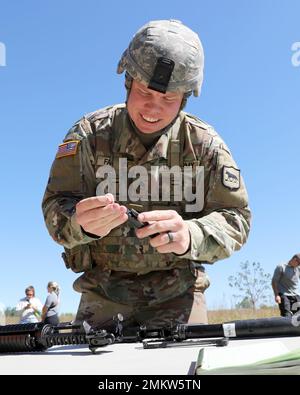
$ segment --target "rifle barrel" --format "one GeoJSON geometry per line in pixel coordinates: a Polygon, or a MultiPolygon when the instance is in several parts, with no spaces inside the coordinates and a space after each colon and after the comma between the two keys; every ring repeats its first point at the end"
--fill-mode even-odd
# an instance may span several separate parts
{"type": "Polygon", "coordinates": [[[261,338],[287,336],[300,336],[300,322],[290,317],[273,317],[269,318],[244,320],[240,320],[218,324],[178,324],[179,339],[189,339],[213,337],[218,337],[222,336],[232,338],[261,338]]]}

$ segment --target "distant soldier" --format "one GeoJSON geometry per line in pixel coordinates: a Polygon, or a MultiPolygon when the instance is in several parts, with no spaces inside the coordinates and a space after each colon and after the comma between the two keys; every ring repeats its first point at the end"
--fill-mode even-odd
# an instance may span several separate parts
{"type": "Polygon", "coordinates": [[[300,298],[298,286],[299,286],[300,270],[300,254],[295,254],[287,263],[279,264],[276,268],[272,280],[272,286],[274,293],[275,297],[275,301],[279,306],[280,313],[282,317],[287,317],[291,316],[300,310],[300,298]]]}
{"type": "Polygon", "coordinates": [[[113,317],[120,313],[124,316],[123,326],[142,324],[160,326],[171,323],[206,323],[207,319],[204,291],[210,285],[203,264],[212,263],[228,257],[246,242],[250,227],[250,213],[247,194],[240,172],[224,142],[212,127],[198,118],[182,111],[190,95],[198,96],[202,85],[204,60],[203,48],[197,34],[177,20],[161,20],[148,23],[137,32],[122,56],[118,66],[118,73],[125,73],[126,103],[105,108],[86,115],[73,126],[58,149],[42,204],[47,227],[54,240],[65,247],[64,258],[66,266],[76,272],[85,272],[74,282],[74,289],[82,294],[76,321],[86,320],[90,325],[109,329],[113,317]],[[203,205],[192,212],[187,210],[187,195],[175,200],[177,184],[176,174],[183,174],[187,166],[190,170],[192,185],[197,186],[197,168],[204,167],[203,186],[196,196],[203,195],[203,205]],[[138,167],[144,178],[140,186],[146,193],[137,200],[130,195],[136,180],[123,169],[126,163],[129,170],[138,167]],[[178,169],[171,184],[160,182],[153,168],[178,169]],[[137,230],[128,218],[127,208],[139,210],[138,221],[148,224],[137,230]],[[108,169],[114,175],[114,188],[101,190],[105,178],[102,173],[108,169]],[[159,199],[153,199],[145,187],[152,186],[159,199]],[[170,200],[161,198],[165,192],[170,192],[170,200]],[[120,186],[125,184],[125,196],[120,186]],[[120,159],[124,165],[120,168],[120,159]]]}

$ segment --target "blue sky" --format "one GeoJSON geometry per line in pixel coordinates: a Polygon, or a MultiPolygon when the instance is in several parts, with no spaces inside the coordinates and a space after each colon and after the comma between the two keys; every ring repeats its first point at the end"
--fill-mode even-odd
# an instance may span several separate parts
{"type": "Polygon", "coordinates": [[[0,66],[0,116],[1,142],[0,147],[1,183],[0,205],[1,209],[0,302],[12,307],[29,284],[35,285],[39,297],[44,300],[46,296],[46,285],[49,280],[60,282],[62,289],[62,311],[75,311],[80,297],[72,289],[72,283],[77,276],[66,269],[60,257],[61,248],[52,241],[45,228],[40,206],[49,172],[57,147],[72,124],[84,114],[110,104],[123,102],[125,96],[123,77],[116,74],[118,60],[135,31],[151,19],[180,19],[199,34],[205,51],[205,78],[200,98],[190,98],[186,109],[214,126],[229,146],[245,180],[253,213],[253,223],[248,243],[230,258],[207,267],[212,284],[206,295],[209,308],[229,307],[231,303],[231,290],[228,286],[228,276],[238,272],[240,261],[261,262],[266,272],[272,273],[276,264],[289,259],[294,253],[300,251],[299,236],[299,162],[300,68],[292,65],[292,44],[300,41],[300,1],[259,0],[187,1],[170,0],[145,2],[132,0],[108,2],[92,0],[80,1],[46,1],[28,0],[24,2],[0,0],[0,41],[6,49],[6,66],[0,66]]]}

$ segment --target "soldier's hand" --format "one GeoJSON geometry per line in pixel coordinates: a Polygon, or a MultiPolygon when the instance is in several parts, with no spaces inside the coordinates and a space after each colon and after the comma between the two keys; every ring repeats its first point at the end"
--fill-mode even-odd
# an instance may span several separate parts
{"type": "Polygon", "coordinates": [[[76,221],[84,230],[84,231],[101,237],[105,236],[114,228],[120,225],[128,220],[127,211],[126,207],[114,202],[114,197],[111,193],[106,195],[87,198],[80,201],[76,206],[76,221]]]}
{"type": "Polygon", "coordinates": [[[156,211],[143,212],[138,215],[138,220],[142,222],[149,222],[150,224],[142,228],[136,230],[137,237],[142,238],[158,233],[160,234],[150,239],[150,243],[152,247],[156,248],[159,253],[175,253],[179,255],[185,254],[188,250],[190,245],[190,234],[188,226],[181,216],[175,210],[154,210],[156,211]]]}

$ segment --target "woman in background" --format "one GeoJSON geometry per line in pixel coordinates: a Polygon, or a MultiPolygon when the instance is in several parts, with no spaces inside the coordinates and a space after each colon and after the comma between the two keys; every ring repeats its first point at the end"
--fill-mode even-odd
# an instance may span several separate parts
{"type": "Polygon", "coordinates": [[[59,312],[59,290],[60,292],[59,285],[55,282],[52,281],[48,283],[47,287],[48,295],[42,310],[42,321],[47,324],[56,325],[59,323],[58,310],[59,312]]]}

